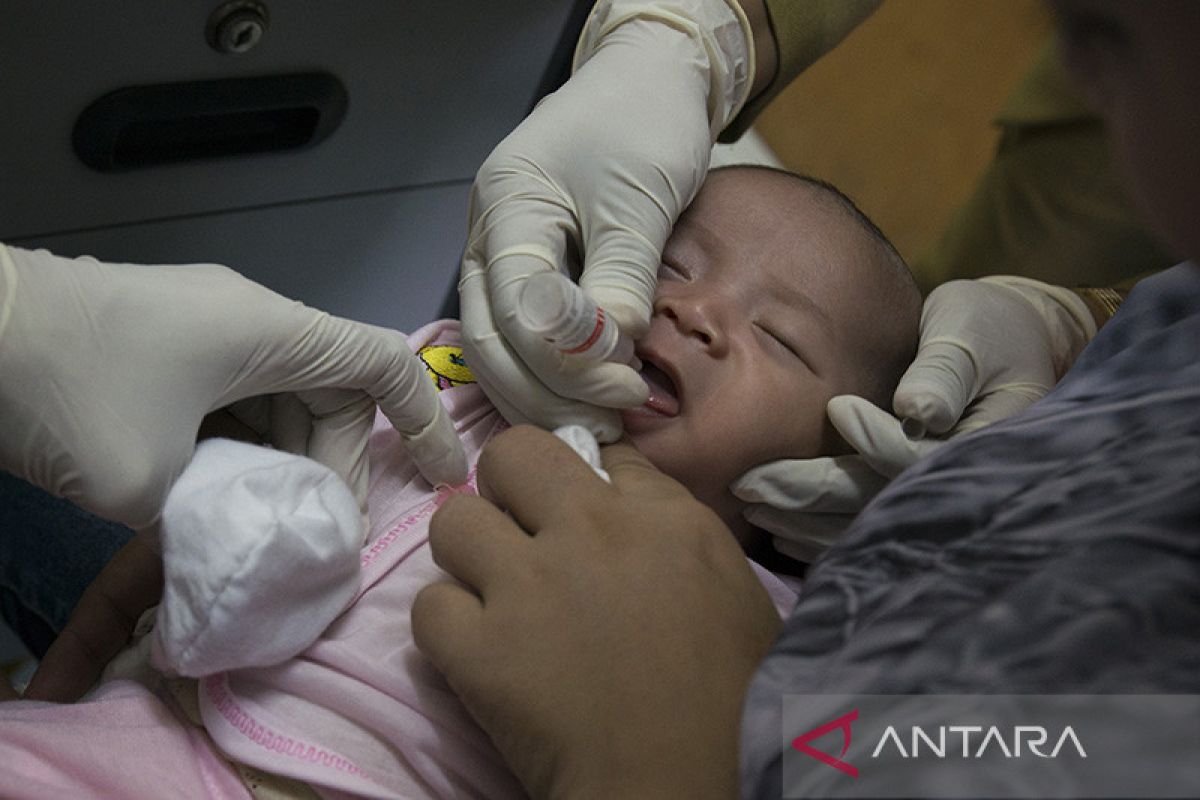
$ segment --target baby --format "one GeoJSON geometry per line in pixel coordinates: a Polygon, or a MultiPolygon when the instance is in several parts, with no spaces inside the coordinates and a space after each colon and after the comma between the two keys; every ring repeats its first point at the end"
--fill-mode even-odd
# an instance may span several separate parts
{"type": "MultiPolygon", "coordinates": [[[[7,796],[252,797],[270,788],[277,796],[502,797],[523,795],[489,741],[413,643],[407,610],[419,589],[445,576],[432,562],[427,543],[428,521],[445,495],[423,483],[391,427],[381,420],[371,439],[370,528],[365,546],[346,549],[353,581],[335,619],[291,658],[244,662],[214,673],[193,657],[202,641],[155,641],[158,664],[203,677],[197,682],[151,678],[148,688],[130,681],[108,681],[79,704],[63,706],[21,702],[0,705],[0,777],[7,796]]],[[[645,406],[622,414],[630,438],[652,461],[720,513],[745,546],[755,538],[727,486],[750,467],[770,460],[840,453],[846,448],[825,418],[825,402],[838,393],[858,393],[885,407],[916,346],[920,297],[900,258],[869,221],[830,186],[773,170],[741,167],[714,171],[673,232],[664,254],[651,328],[637,348],[651,396],[645,406]]],[[[221,558],[189,559],[181,580],[196,589],[189,612],[216,614],[231,594],[256,591],[255,580],[270,571],[285,577],[260,629],[249,616],[225,621],[246,641],[274,641],[310,597],[327,595],[328,575],[348,570],[337,546],[327,554],[297,551],[299,537],[281,536],[279,551],[262,551],[266,523],[284,529],[312,526],[358,531],[357,510],[315,463],[254,447],[241,467],[230,467],[227,441],[202,449],[172,494],[166,521],[182,527],[165,535],[168,585],[172,583],[172,534],[190,546],[221,540],[221,558]],[[278,504],[255,516],[238,508],[242,494],[278,504]],[[219,561],[237,575],[199,573],[219,561]],[[189,524],[205,528],[212,538],[187,533],[189,524]]],[[[461,356],[456,323],[434,323],[411,337],[472,458],[505,424],[476,386],[461,356]]],[[[756,570],[782,614],[794,599],[790,586],[762,568],[756,570]]]]}
{"type": "Polygon", "coordinates": [[[834,455],[849,451],[825,416],[826,401],[838,394],[857,394],[888,410],[896,385],[915,355],[922,298],[906,265],[880,231],[840,192],[823,182],[764,167],[732,167],[714,170],[676,226],[664,250],[650,331],[637,345],[652,398],[645,406],[622,414],[628,436],[655,465],[687,486],[695,496],[719,513],[745,546],[753,534],[728,486],[753,466],[777,459],[834,455]]]}

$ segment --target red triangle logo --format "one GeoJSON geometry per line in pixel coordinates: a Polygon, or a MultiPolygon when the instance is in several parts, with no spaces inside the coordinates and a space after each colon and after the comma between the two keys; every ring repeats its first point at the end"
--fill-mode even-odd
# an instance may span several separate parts
{"type": "Polygon", "coordinates": [[[851,725],[858,717],[858,708],[850,712],[805,733],[795,738],[790,745],[795,749],[854,778],[858,777],[858,769],[851,764],[812,747],[807,743],[838,729],[843,733],[843,745],[840,756],[844,756],[850,745],[852,736],[851,725]]]}

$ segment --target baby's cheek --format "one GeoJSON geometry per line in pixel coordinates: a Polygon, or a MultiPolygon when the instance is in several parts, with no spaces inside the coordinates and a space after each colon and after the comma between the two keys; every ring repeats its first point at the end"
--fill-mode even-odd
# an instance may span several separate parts
{"type": "Polygon", "coordinates": [[[655,467],[681,483],[698,496],[705,490],[706,478],[711,479],[714,466],[708,446],[712,442],[702,433],[691,432],[680,426],[676,428],[631,434],[630,439],[637,448],[655,467]]]}
{"type": "Polygon", "coordinates": [[[664,431],[642,431],[634,433],[627,433],[627,437],[642,454],[658,469],[679,480],[675,473],[678,469],[677,459],[673,456],[676,449],[664,431]]]}

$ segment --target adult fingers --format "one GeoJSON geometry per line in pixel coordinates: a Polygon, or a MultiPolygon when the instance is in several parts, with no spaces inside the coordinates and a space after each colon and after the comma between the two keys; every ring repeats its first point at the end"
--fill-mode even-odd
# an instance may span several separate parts
{"type": "MultiPolygon", "coordinates": [[[[832,398],[827,405],[828,416],[836,429],[861,455],[867,465],[886,479],[894,478],[922,457],[938,447],[943,442],[933,439],[910,439],[898,419],[864,399],[853,395],[843,395],[832,398]]],[[[883,480],[875,486],[876,492],[887,480],[883,480]]]]}
{"type": "Polygon", "coordinates": [[[472,198],[472,230],[463,259],[459,287],[464,334],[478,357],[470,361],[473,369],[497,363],[503,367],[496,376],[484,375],[484,385],[490,395],[500,389],[506,403],[544,427],[562,420],[545,418],[560,405],[552,398],[567,398],[608,408],[631,407],[644,402],[644,387],[628,369],[565,368],[563,355],[540,335],[528,329],[519,312],[522,292],[530,275],[571,270],[568,242],[578,237],[578,217],[569,198],[537,171],[528,171],[525,163],[498,168],[482,167],[472,198]]]}
{"type": "Polygon", "coordinates": [[[133,537],[105,566],[84,593],[63,630],[50,647],[25,692],[25,698],[66,702],[77,700],[94,684],[107,664],[127,642],[142,612],[158,601],[162,591],[161,557],[138,537],[133,537]]]}
{"type": "Polygon", "coordinates": [[[731,487],[732,494],[747,502],[767,505],[788,513],[806,512],[839,514],[858,512],[886,481],[857,454],[797,460],[781,460],[754,467],[738,479],[731,487]]]}
{"type": "Polygon", "coordinates": [[[304,454],[330,468],[343,479],[350,488],[361,511],[366,512],[369,471],[367,444],[374,421],[375,405],[364,393],[341,390],[315,390],[297,393],[295,397],[306,409],[309,431],[304,454]]]}
{"type": "MultiPolygon", "coordinates": [[[[529,275],[546,273],[547,267],[544,262],[521,255],[509,255],[502,257],[489,267],[487,284],[492,318],[503,336],[524,363],[548,389],[557,395],[608,408],[634,407],[645,401],[646,391],[644,384],[634,371],[623,365],[603,362],[582,362],[564,354],[541,334],[528,328],[518,310],[529,275]]],[[[643,320],[636,328],[643,329],[647,326],[643,320]]]]}
{"type": "Polygon", "coordinates": [[[953,431],[956,435],[973,431],[1004,419],[1026,408],[1047,394],[1051,387],[1037,382],[1005,384],[986,394],[969,406],[963,418],[953,431]]]}
{"type": "Polygon", "coordinates": [[[459,484],[466,478],[466,458],[448,417],[443,413],[436,392],[401,333],[335,317],[294,304],[289,308],[295,330],[290,345],[280,349],[269,364],[262,364],[219,401],[220,406],[255,394],[318,389],[357,389],[369,395],[405,439],[418,445],[409,449],[423,475],[433,483],[459,484]]]}
{"type": "Polygon", "coordinates": [[[501,433],[485,447],[478,461],[477,484],[481,495],[512,514],[521,528],[534,535],[553,521],[563,508],[584,502],[589,493],[609,490],[608,485],[594,473],[590,466],[563,442],[549,432],[528,426],[518,426],[501,433]]]}
{"type": "Polygon", "coordinates": [[[772,544],[776,550],[804,563],[812,563],[840,538],[856,517],[852,514],[806,513],[785,512],[770,506],[756,504],[748,507],[742,514],[750,523],[772,534],[772,544]]]}
{"type": "Polygon", "coordinates": [[[939,434],[948,432],[958,421],[964,410],[979,390],[979,376],[977,366],[968,350],[954,340],[935,339],[921,344],[917,357],[904,374],[893,397],[893,407],[898,417],[919,421],[930,433],[939,434]]]}
{"type": "MultiPolygon", "coordinates": [[[[467,479],[467,459],[461,443],[432,383],[426,375],[422,364],[404,342],[401,357],[389,365],[391,371],[385,382],[374,390],[369,386],[364,390],[378,403],[380,409],[405,440],[407,450],[421,473],[432,484],[459,485],[467,479]]],[[[393,333],[374,328],[380,335],[393,333]]]]}
{"type": "MultiPolygon", "coordinates": [[[[496,327],[483,272],[476,271],[464,276],[459,286],[464,352],[472,373],[507,421],[515,425],[531,423],[551,429],[573,422],[583,424],[601,441],[614,441],[620,436],[622,428],[618,412],[558,395],[543,383],[496,327]]],[[[539,347],[550,347],[544,341],[539,347]]]]}
{"type": "Polygon", "coordinates": [[[619,325],[622,332],[635,339],[645,334],[649,325],[662,249],[674,220],[647,196],[645,205],[654,211],[658,219],[652,234],[654,242],[638,231],[615,225],[590,240],[580,284],[587,292],[619,325]]]}
{"type": "Polygon", "coordinates": [[[479,599],[469,591],[453,583],[444,581],[428,585],[416,595],[410,612],[413,636],[418,649],[443,673],[450,673],[453,667],[471,662],[470,652],[481,639],[479,633],[484,609],[479,599]]]}
{"type": "MultiPolygon", "coordinates": [[[[106,662],[115,655],[120,647],[97,649],[93,639],[100,629],[95,627],[81,628],[68,625],[53,642],[40,663],[23,695],[24,699],[58,702],[74,702],[84,695],[99,677],[106,662]]],[[[94,616],[89,618],[92,623],[103,622],[102,629],[121,637],[120,641],[124,643],[133,627],[114,626],[110,620],[98,620],[94,616]]]]}
{"type": "Polygon", "coordinates": [[[435,563],[448,573],[468,586],[480,597],[486,598],[496,576],[509,576],[527,562],[531,539],[512,519],[490,502],[480,497],[457,494],[450,497],[434,515],[430,525],[429,543],[435,563]]]}
{"type": "Polygon", "coordinates": [[[601,448],[601,466],[609,474],[613,486],[622,496],[647,495],[653,497],[659,497],[684,495],[691,496],[687,489],[653,465],[627,438],[619,442],[601,448]]]}
{"type": "MultiPolygon", "coordinates": [[[[296,393],[282,392],[270,395],[268,399],[268,439],[276,449],[296,455],[306,455],[309,448],[309,440],[312,429],[312,412],[296,393]]],[[[328,390],[352,395],[356,393],[349,390],[328,390]]],[[[326,466],[335,467],[331,464],[326,466]]]]}

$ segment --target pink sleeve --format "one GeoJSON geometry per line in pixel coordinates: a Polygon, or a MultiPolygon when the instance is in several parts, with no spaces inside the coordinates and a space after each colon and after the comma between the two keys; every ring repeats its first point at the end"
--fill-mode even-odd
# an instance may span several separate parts
{"type": "Polygon", "coordinates": [[[180,800],[250,800],[251,796],[230,766],[211,749],[203,732],[178,718],[168,705],[139,684],[125,681],[108,682],[79,703],[61,704],[26,701],[0,702],[0,763],[3,767],[3,797],[13,800],[89,797],[118,797],[130,800],[159,800],[166,796],[180,800]]]}
{"type": "Polygon", "coordinates": [[[774,574],[750,559],[750,565],[769,595],[781,617],[785,620],[790,616],[798,597],[799,587],[799,579],[774,574]]]}

